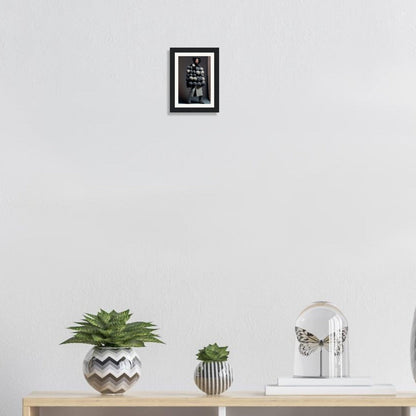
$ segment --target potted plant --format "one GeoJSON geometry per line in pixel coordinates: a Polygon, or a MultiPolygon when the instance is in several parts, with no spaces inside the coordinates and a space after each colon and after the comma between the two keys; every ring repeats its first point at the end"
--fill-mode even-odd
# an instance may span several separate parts
{"type": "Polygon", "coordinates": [[[132,315],[129,310],[118,312],[114,310],[107,312],[101,309],[96,315],[87,313],[80,322],[74,322],[78,325],[69,327],[75,334],[60,344],[78,343],[89,344],[94,346],[87,354],[83,363],[83,372],[88,383],[96,390],[103,394],[120,394],[125,392],[137,382],[140,376],[141,368],[141,361],[134,348],[139,347],[144,347],[146,342],[163,343],[154,331],[158,329],[150,322],[127,322],[132,315]]]}
{"type": "Polygon", "coordinates": [[[209,395],[217,395],[222,393],[230,387],[233,381],[233,371],[229,363],[227,362],[229,353],[227,345],[226,347],[220,347],[215,343],[207,346],[199,350],[197,354],[197,359],[201,361],[195,369],[194,378],[195,382],[199,389],[209,395]]]}

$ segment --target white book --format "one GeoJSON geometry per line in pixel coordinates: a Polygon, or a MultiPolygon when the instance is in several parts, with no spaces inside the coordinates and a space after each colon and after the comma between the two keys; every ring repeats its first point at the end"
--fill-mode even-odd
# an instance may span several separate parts
{"type": "Polygon", "coordinates": [[[290,386],[268,385],[265,388],[265,395],[324,395],[324,396],[331,395],[396,395],[396,390],[395,386],[388,384],[383,385],[361,386],[290,386]]]}
{"type": "Polygon", "coordinates": [[[375,385],[371,378],[367,377],[348,377],[326,378],[313,378],[291,377],[278,377],[277,385],[282,386],[370,386],[375,385]]]}

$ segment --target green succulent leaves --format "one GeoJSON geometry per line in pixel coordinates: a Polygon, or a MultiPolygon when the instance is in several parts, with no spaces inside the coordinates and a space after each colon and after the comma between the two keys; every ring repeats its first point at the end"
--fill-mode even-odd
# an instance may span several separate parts
{"type": "Polygon", "coordinates": [[[206,362],[221,361],[219,362],[227,361],[229,353],[228,346],[223,347],[219,347],[216,342],[207,346],[199,350],[197,354],[197,359],[201,361],[206,362]]]}
{"type": "Polygon", "coordinates": [[[118,312],[114,310],[107,312],[102,309],[95,315],[86,313],[80,322],[75,322],[76,326],[72,326],[68,328],[75,333],[72,337],[62,342],[61,344],[78,343],[89,344],[101,347],[144,347],[146,342],[163,343],[160,339],[158,335],[153,332],[158,329],[154,324],[147,322],[137,322],[127,323],[132,315],[129,310],[118,312]]]}

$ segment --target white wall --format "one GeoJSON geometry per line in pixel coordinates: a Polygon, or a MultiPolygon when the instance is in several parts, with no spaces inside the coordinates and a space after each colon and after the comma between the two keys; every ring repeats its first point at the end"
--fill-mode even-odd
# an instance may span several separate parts
{"type": "Polygon", "coordinates": [[[192,379],[197,349],[211,341],[229,345],[236,376],[233,389],[259,388],[292,371],[294,322],[301,309],[312,301],[324,299],[337,303],[349,318],[352,375],[372,375],[376,380],[410,385],[409,334],[416,293],[416,77],[416,3],[412,0],[220,1],[0,0],[0,189],[1,366],[0,415],[19,415],[21,397],[32,390],[63,389],[88,389],[81,372],[81,362],[89,346],[58,346],[70,334],[65,328],[85,312],[95,312],[100,308],[130,308],[137,320],[153,320],[167,345],[152,345],[140,351],[145,368],[137,390],[166,389],[196,390],[192,379]],[[168,49],[172,46],[220,46],[221,112],[217,115],[168,114],[168,49]]]}

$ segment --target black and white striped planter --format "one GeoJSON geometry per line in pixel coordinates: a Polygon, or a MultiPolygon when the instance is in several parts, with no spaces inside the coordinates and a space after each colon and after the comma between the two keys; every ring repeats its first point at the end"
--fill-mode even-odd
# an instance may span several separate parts
{"type": "Polygon", "coordinates": [[[120,348],[94,347],[89,351],[84,360],[83,365],[83,369],[84,375],[87,381],[94,389],[103,394],[121,394],[128,390],[138,381],[141,371],[141,363],[137,354],[133,348],[120,348]]]}
{"type": "Polygon", "coordinates": [[[196,367],[194,375],[194,380],[198,388],[209,395],[219,395],[228,389],[231,385],[233,381],[233,371],[229,363],[224,361],[224,362],[215,361],[213,362],[200,362],[198,366],[196,367]]]}

